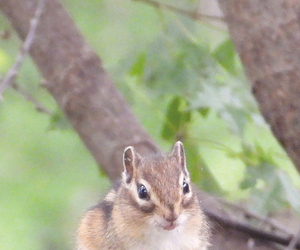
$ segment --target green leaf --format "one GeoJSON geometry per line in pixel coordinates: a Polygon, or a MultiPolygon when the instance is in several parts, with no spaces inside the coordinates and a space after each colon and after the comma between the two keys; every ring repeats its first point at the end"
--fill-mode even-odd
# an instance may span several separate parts
{"type": "Polygon", "coordinates": [[[181,114],[181,125],[184,125],[190,122],[191,120],[191,116],[192,118],[191,112],[188,110],[183,110],[181,114]]]}
{"type": "Polygon", "coordinates": [[[260,214],[266,215],[273,212],[277,211],[283,208],[287,204],[285,199],[282,195],[280,184],[280,183],[274,172],[270,172],[269,174],[270,178],[269,177],[270,181],[268,183],[264,183],[263,187],[253,189],[251,194],[250,201],[250,208],[260,214]]]}
{"type": "Polygon", "coordinates": [[[243,133],[247,123],[249,120],[250,119],[248,114],[244,109],[236,107],[229,105],[225,105],[225,108],[226,112],[220,114],[223,119],[228,122],[228,123],[230,127],[233,132],[236,132],[241,135],[243,133]]]}
{"type": "Polygon", "coordinates": [[[200,90],[202,88],[198,81],[215,76],[215,72],[219,64],[214,59],[210,53],[209,47],[193,43],[181,34],[181,36],[177,37],[175,35],[166,39],[165,35],[160,36],[151,44],[147,50],[144,74],[144,81],[147,87],[159,94],[166,94],[166,93],[184,96],[189,95],[195,95],[195,92],[200,90]]]}
{"type": "Polygon", "coordinates": [[[58,109],[51,117],[50,120],[49,130],[56,130],[54,129],[66,130],[71,129],[71,126],[69,122],[64,115],[61,110],[58,109]]]}
{"type": "Polygon", "coordinates": [[[300,199],[299,201],[300,194],[290,178],[285,171],[281,170],[275,162],[272,156],[272,153],[265,150],[259,145],[252,146],[243,144],[243,152],[238,154],[247,166],[244,179],[240,184],[240,189],[251,189],[250,204],[251,209],[262,214],[267,214],[278,210],[291,205],[295,210],[300,212],[300,199]]]}
{"type": "Polygon", "coordinates": [[[181,98],[177,96],[173,98],[173,99],[170,103],[168,108],[167,111],[164,125],[163,126],[162,134],[161,134],[163,139],[168,140],[169,140],[175,137],[176,131],[177,133],[180,127],[181,113],[179,110],[181,99],[181,98]]]}
{"type": "Polygon", "coordinates": [[[285,198],[294,209],[299,213],[300,213],[300,193],[298,189],[297,189],[289,175],[283,170],[279,169],[277,169],[276,172],[278,178],[280,182],[280,186],[282,187],[283,195],[285,198]]]}
{"type": "Polygon", "coordinates": [[[188,110],[184,108],[187,104],[186,100],[184,98],[177,96],[175,96],[171,101],[167,110],[166,116],[161,135],[163,139],[168,140],[180,137],[182,139],[183,139],[187,129],[188,124],[191,122],[191,111],[188,110]]]}
{"type": "Polygon", "coordinates": [[[218,86],[215,84],[208,84],[203,86],[202,91],[197,92],[197,96],[189,100],[191,110],[195,109],[199,110],[204,109],[210,109],[215,111],[223,120],[227,122],[229,128],[232,132],[242,136],[245,127],[249,119],[250,119],[248,114],[243,108],[242,100],[234,93],[232,89],[227,86],[218,86]]]}
{"type": "Polygon", "coordinates": [[[146,62],[146,54],[147,53],[144,52],[140,53],[136,59],[136,60],[131,67],[130,71],[129,69],[129,73],[131,76],[135,76],[142,77],[144,73],[144,69],[146,62]]]}
{"type": "Polygon", "coordinates": [[[226,40],[226,41],[222,43],[217,47],[213,53],[214,58],[230,73],[233,75],[236,75],[235,60],[235,56],[236,54],[234,46],[231,40],[229,39],[226,40]]]}
{"type": "Polygon", "coordinates": [[[257,178],[255,178],[255,177],[248,174],[247,175],[244,179],[240,184],[239,187],[244,190],[255,187],[255,186],[257,183],[257,178]]]}
{"type": "Polygon", "coordinates": [[[211,108],[205,107],[203,108],[199,108],[198,111],[204,119],[205,118],[208,116],[210,109],[211,108]]]}

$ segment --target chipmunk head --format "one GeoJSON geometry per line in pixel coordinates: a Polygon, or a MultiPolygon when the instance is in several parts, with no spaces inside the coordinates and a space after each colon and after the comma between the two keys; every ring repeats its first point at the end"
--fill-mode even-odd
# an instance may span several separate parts
{"type": "Polygon", "coordinates": [[[186,166],[186,159],[182,143],[178,141],[174,146],[171,154],[151,157],[142,157],[131,147],[126,148],[124,152],[123,162],[124,166],[123,181],[125,188],[129,190],[129,194],[130,203],[136,211],[138,215],[146,219],[148,224],[167,230],[173,230],[186,221],[190,215],[188,211],[192,208],[195,201],[192,194],[189,173],[186,166]]]}

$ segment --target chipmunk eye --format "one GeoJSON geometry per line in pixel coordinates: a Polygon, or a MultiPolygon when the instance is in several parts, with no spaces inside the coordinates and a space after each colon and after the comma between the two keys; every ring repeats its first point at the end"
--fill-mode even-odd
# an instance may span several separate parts
{"type": "Polygon", "coordinates": [[[143,185],[139,185],[138,190],[138,194],[140,199],[148,199],[149,197],[148,192],[145,186],[143,185]]]}
{"type": "Polygon", "coordinates": [[[183,181],[183,194],[185,194],[189,192],[190,191],[189,186],[189,184],[185,181],[183,181]]]}

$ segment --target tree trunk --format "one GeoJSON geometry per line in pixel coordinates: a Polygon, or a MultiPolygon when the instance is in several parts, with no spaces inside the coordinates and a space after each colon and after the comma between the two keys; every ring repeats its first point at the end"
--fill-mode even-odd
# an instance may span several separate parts
{"type": "Polygon", "coordinates": [[[244,66],[249,80],[252,85],[252,91],[258,102],[263,116],[270,125],[274,134],[293,161],[300,174],[300,61],[300,1],[292,0],[219,0],[220,5],[225,15],[225,19],[228,25],[231,36],[244,66]]]}
{"type": "MultiPolygon", "coordinates": [[[[118,91],[103,67],[99,58],[92,50],[80,33],[72,20],[58,0],[46,0],[46,5],[37,30],[36,37],[31,47],[30,54],[46,82],[45,86],[55,99],[98,163],[104,170],[112,181],[118,178],[122,170],[121,157],[124,147],[128,145],[134,145],[140,154],[147,154],[159,151],[158,147],[154,141],[144,130],[118,91]]],[[[37,0],[0,0],[0,7],[23,41],[29,29],[29,24],[37,5],[37,0]]],[[[213,250],[249,249],[248,244],[249,235],[241,233],[237,230],[229,229],[226,224],[215,223],[213,218],[211,222],[214,229],[214,234],[212,238],[213,250]]],[[[228,214],[221,209],[222,205],[214,197],[206,196],[201,203],[206,214],[212,214],[228,218],[228,214]]],[[[250,249],[259,250],[275,249],[274,246],[270,246],[265,242],[260,246],[256,246],[250,249]]],[[[228,0],[228,5],[234,2],[228,0]]],[[[222,6],[226,7],[226,0],[222,6]]]]}

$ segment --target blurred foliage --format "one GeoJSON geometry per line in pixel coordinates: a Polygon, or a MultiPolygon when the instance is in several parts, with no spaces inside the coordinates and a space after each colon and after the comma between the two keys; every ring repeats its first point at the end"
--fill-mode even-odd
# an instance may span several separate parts
{"type": "MultiPolygon", "coordinates": [[[[69,10],[79,28],[99,55],[138,117],[149,132],[167,152],[176,140],[182,140],[185,145],[189,168],[193,181],[203,189],[233,199],[243,198],[249,200],[250,209],[266,214],[285,207],[291,207],[300,211],[299,193],[294,184],[299,185],[300,179],[292,164],[273,136],[259,113],[232,43],[226,31],[189,18],[163,8],[155,8],[141,2],[117,0],[64,0],[65,7],[69,10]]],[[[32,103],[26,101],[22,95],[12,90],[7,90],[0,105],[0,179],[1,249],[73,249],[76,226],[83,211],[96,203],[101,192],[109,188],[108,180],[100,174],[95,163],[67,122],[49,94],[39,87],[40,77],[31,60],[27,58],[17,78],[17,83],[51,111],[52,115],[38,113],[32,103]]],[[[0,32],[9,33],[9,38],[0,38],[0,75],[4,75],[12,64],[21,44],[9,24],[0,16],[0,32]]],[[[198,7],[199,1],[192,0],[178,1],[164,0],[159,3],[171,4],[180,8],[193,11],[198,7]]]]}

